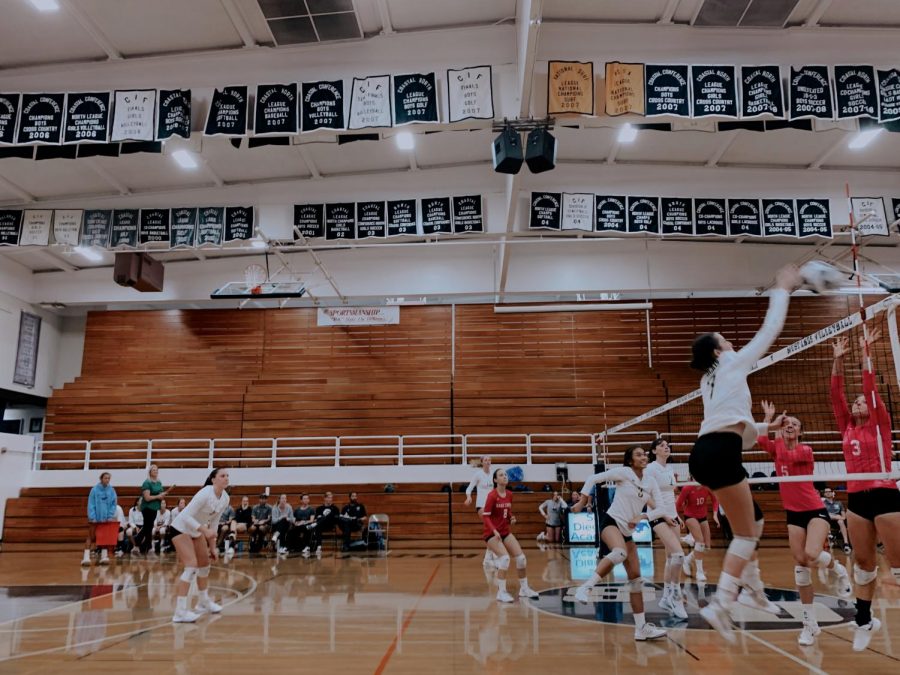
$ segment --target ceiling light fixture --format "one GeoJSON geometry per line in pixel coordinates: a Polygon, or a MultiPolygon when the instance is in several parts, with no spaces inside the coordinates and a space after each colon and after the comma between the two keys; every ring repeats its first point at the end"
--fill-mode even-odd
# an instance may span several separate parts
{"type": "Polygon", "coordinates": [[[268,247],[268,243],[261,239],[255,238],[251,240],[251,247],[256,248],[263,249],[268,247]]]}
{"type": "Polygon", "coordinates": [[[880,134],[883,129],[879,127],[877,128],[870,128],[864,131],[858,132],[851,140],[847,146],[851,149],[858,150],[866,147],[880,134]]]}
{"type": "Polygon", "coordinates": [[[55,12],[60,10],[60,6],[57,0],[29,0],[30,4],[39,11],[44,12],[55,12]]]}
{"type": "Polygon", "coordinates": [[[410,131],[401,131],[395,135],[395,141],[399,150],[413,150],[415,146],[415,137],[410,131]]]}
{"type": "Polygon", "coordinates": [[[186,169],[194,169],[198,168],[199,164],[194,153],[192,153],[184,149],[179,149],[172,152],[171,156],[180,167],[186,169]]]}
{"type": "Polygon", "coordinates": [[[99,262],[103,260],[102,254],[94,249],[93,247],[77,246],[73,250],[89,261],[95,262],[99,262]]]}
{"type": "Polygon", "coordinates": [[[620,127],[617,139],[619,143],[632,143],[636,138],[638,133],[638,129],[627,123],[620,127]]]}

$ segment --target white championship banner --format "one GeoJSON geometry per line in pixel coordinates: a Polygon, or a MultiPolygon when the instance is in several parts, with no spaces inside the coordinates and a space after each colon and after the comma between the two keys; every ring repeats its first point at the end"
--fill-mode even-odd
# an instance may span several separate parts
{"type": "Polygon", "coordinates": [[[317,314],[317,326],[348,326],[400,324],[400,307],[396,306],[389,307],[360,307],[338,308],[319,308],[317,314]]]}

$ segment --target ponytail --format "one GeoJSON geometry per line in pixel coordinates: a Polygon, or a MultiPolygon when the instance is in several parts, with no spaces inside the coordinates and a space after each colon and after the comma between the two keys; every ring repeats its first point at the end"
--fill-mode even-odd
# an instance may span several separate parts
{"type": "Polygon", "coordinates": [[[222,469],[220,468],[214,468],[209,475],[204,483],[203,487],[212,485],[213,481],[217,475],[222,469]]]}

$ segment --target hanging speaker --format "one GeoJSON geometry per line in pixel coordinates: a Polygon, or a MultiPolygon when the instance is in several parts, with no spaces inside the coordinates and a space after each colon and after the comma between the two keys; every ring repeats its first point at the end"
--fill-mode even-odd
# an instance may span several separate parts
{"type": "Polygon", "coordinates": [[[545,127],[533,129],[528,135],[526,147],[525,160],[532,173],[540,173],[554,169],[556,160],[556,140],[545,127]]]}
{"type": "Polygon", "coordinates": [[[506,126],[503,130],[494,140],[492,146],[492,152],[494,168],[496,172],[508,174],[517,174],[520,170],[523,160],[523,153],[520,134],[510,126],[506,126]]]}

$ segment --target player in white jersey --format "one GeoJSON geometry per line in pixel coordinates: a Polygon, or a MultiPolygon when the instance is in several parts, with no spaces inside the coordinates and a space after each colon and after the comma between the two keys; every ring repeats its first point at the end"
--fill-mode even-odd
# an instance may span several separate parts
{"type": "MultiPolygon", "coordinates": [[[[594,485],[605,482],[616,483],[615,495],[611,505],[600,521],[599,529],[601,541],[610,549],[610,553],[599,560],[595,571],[589,579],[576,590],[575,599],[583,604],[589,602],[591,589],[618,564],[624,564],[628,579],[626,586],[629,593],[635,627],[634,639],[640,641],[656,639],[666,636],[666,631],[646,622],[642,592],[643,586],[636,546],[632,540],[634,530],[641,518],[644,507],[648,505],[652,508],[662,503],[662,496],[655,480],[644,474],[649,459],[646,453],[640,446],[625,450],[623,467],[618,467],[596,474],[587,480],[581,492],[581,500],[571,509],[578,514],[587,504],[594,485]]],[[[662,516],[669,525],[675,522],[667,516],[662,516]]]]}
{"type": "Polygon", "coordinates": [[[212,471],[201,489],[184,509],[174,518],[170,527],[171,541],[176,551],[178,560],[184,567],[177,588],[177,605],[172,621],[176,623],[194,623],[204,612],[219,613],[223,608],[208,596],[208,578],[210,570],[210,560],[218,560],[218,550],[216,545],[218,521],[229,504],[229,496],[225,489],[229,483],[229,475],[226,469],[219,468],[212,471]],[[197,606],[199,613],[190,610],[188,606],[188,596],[193,578],[196,578],[200,599],[197,606]]]}
{"type": "MultiPolygon", "coordinates": [[[[481,466],[475,470],[469,483],[466,489],[466,498],[465,505],[469,507],[472,503],[472,491],[476,491],[475,505],[479,518],[481,518],[486,499],[494,487],[490,456],[483,456],[481,459],[481,466]]],[[[489,570],[493,570],[495,566],[495,556],[488,546],[486,549],[483,561],[483,566],[489,570]]]]}
{"type": "Polygon", "coordinates": [[[646,516],[653,531],[664,545],[667,555],[664,576],[664,590],[658,606],[681,620],[687,620],[688,616],[685,608],[680,585],[680,576],[684,556],[679,537],[681,528],[675,504],[674,492],[676,484],[676,478],[673,470],[666,465],[671,452],[668,442],[662,438],[657,438],[652,443],[648,457],[650,461],[644,471],[644,475],[655,480],[660,492],[660,500],[653,509],[648,510],[646,516]],[[666,522],[666,517],[673,523],[666,522]]]}

